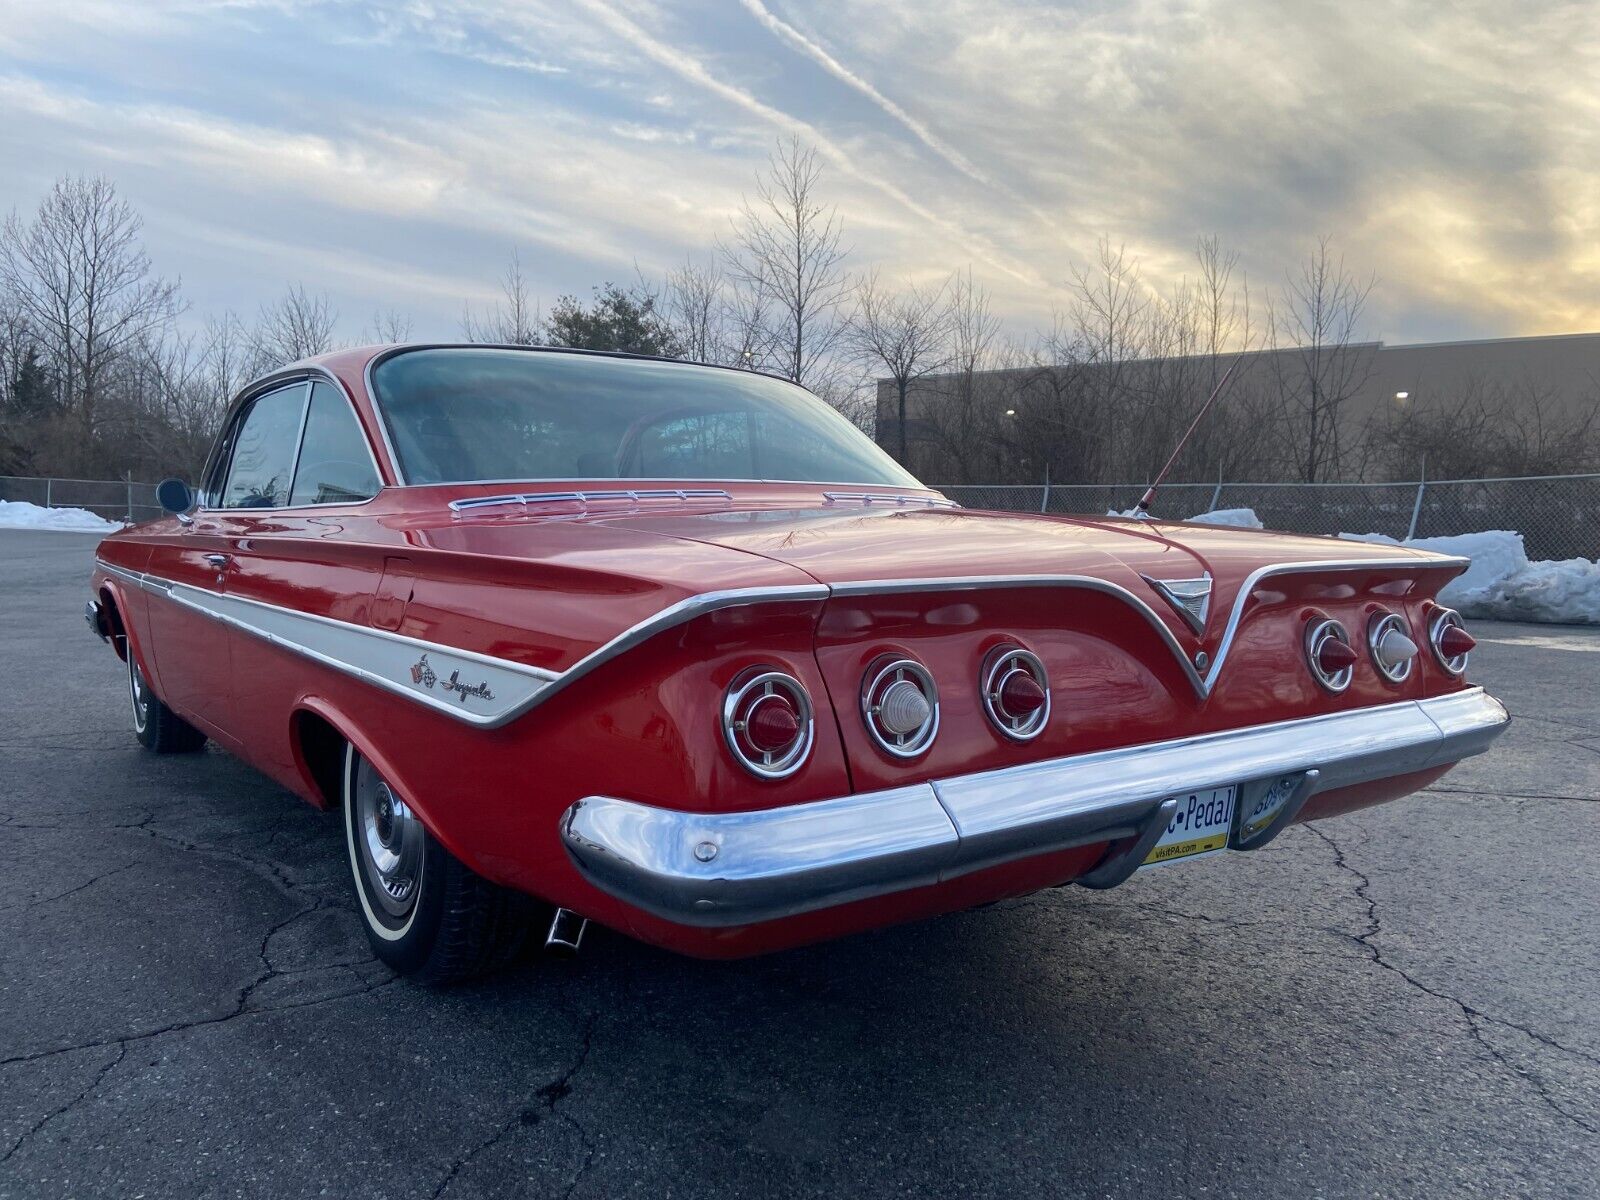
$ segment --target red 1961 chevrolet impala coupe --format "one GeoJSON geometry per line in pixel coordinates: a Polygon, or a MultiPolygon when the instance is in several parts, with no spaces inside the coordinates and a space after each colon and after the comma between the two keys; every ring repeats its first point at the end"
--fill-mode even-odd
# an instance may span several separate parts
{"type": "Polygon", "coordinates": [[[135,733],[152,752],[194,751],[210,738],[317,806],[341,809],[354,889],[375,952],[396,969],[441,982],[503,962],[530,927],[573,949],[589,918],[663,947],[711,958],[757,953],[1070,883],[1110,888],[1146,866],[1269,843],[1285,826],[1410,794],[1490,744],[1508,722],[1502,705],[1463,679],[1473,638],[1435,596],[1465,561],[1394,547],[1180,524],[965,511],[921,485],[830,409],[793,384],[754,373],[632,357],[514,348],[433,346],[341,351],[257,381],[238,398],[197,490],[163,484],[168,517],[109,536],[99,547],[87,620],[126,663],[135,733]]]}

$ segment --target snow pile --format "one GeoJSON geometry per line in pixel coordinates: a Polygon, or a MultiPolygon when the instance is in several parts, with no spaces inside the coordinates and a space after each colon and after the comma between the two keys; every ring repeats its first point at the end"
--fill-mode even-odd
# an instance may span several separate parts
{"type": "MultiPolygon", "coordinates": [[[[1579,558],[1556,561],[1529,561],[1521,533],[1500,530],[1445,537],[1411,539],[1406,546],[1471,558],[1471,567],[1439,592],[1439,601],[1470,616],[1522,621],[1574,624],[1600,624],[1600,562],[1579,558]]],[[[1392,540],[1363,535],[1360,540],[1392,540]]]]}
{"type": "MultiPolygon", "coordinates": [[[[1246,508],[1214,510],[1187,519],[1189,522],[1252,529],[1264,529],[1263,523],[1252,509],[1246,508]]],[[[1150,519],[1160,520],[1165,518],[1152,518],[1135,507],[1125,511],[1108,510],[1106,515],[1113,518],[1150,519]]]]}
{"type": "Polygon", "coordinates": [[[1472,559],[1468,570],[1449,583],[1440,593],[1440,602],[1457,608],[1477,602],[1498,582],[1512,577],[1530,567],[1522,535],[1513,531],[1495,530],[1456,536],[1413,539],[1407,542],[1380,534],[1339,533],[1342,539],[1392,545],[1405,545],[1434,552],[1472,559]]]}
{"type": "MultiPolygon", "coordinates": [[[[1471,559],[1469,568],[1439,591],[1439,603],[1458,609],[1466,616],[1533,622],[1572,624],[1600,624],[1600,562],[1580,558],[1558,561],[1529,561],[1522,534],[1510,530],[1492,530],[1461,535],[1401,540],[1385,535],[1340,533],[1342,539],[1404,546],[1471,559]]],[[[1194,522],[1260,528],[1261,523],[1250,509],[1218,511],[1191,518],[1194,522]]]]}
{"type": "Polygon", "coordinates": [[[1249,508],[1232,508],[1212,511],[1189,518],[1191,522],[1211,525],[1253,529],[1263,529],[1264,525],[1255,512],[1249,508]]]}
{"type": "MultiPolygon", "coordinates": [[[[1600,562],[1579,558],[1560,561],[1529,561],[1522,534],[1510,530],[1492,530],[1461,535],[1402,540],[1378,533],[1339,533],[1342,539],[1411,547],[1472,560],[1469,568],[1439,591],[1439,603],[1458,609],[1466,616],[1547,623],[1600,625],[1600,562]]],[[[1252,529],[1263,529],[1263,523],[1249,507],[1211,511],[1188,519],[1193,523],[1252,529]]],[[[1137,508],[1122,512],[1110,510],[1109,517],[1139,517],[1137,508]]]]}
{"type": "Polygon", "coordinates": [[[87,510],[74,508],[45,508],[28,502],[0,500],[0,528],[16,528],[105,533],[115,532],[123,527],[120,523],[106,520],[87,510]]]}

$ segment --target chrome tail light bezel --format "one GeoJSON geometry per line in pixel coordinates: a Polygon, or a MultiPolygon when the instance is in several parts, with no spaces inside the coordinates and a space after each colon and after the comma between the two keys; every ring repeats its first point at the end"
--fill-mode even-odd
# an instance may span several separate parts
{"type": "Polygon", "coordinates": [[[1414,643],[1408,622],[1399,614],[1388,611],[1379,611],[1369,620],[1367,630],[1367,644],[1370,658],[1378,675],[1390,684],[1402,684],[1411,677],[1415,669],[1416,655],[1412,655],[1394,668],[1387,666],[1379,652],[1379,644],[1390,631],[1397,631],[1414,643]]]}
{"type": "Polygon", "coordinates": [[[1457,627],[1465,630],[1465,622],[1457,610],[1440,606],[1430,620],[1428,640],[1436,662],[1450,675],[1458,678],[1465,675],[1472,651],[1466,652],[1453,658],[1447,658],[1441,646],[1443,635],[1448,628],[1457,627]]]}
{"type": "Polygon", "coordinates": [[[791,674],[774,668],[760,668],[740,675],[729,687],[724,698],[721,723],[725,741],[735,760],[754,776],[770,780],[785,779],[798,771],[808,759],[815,740],[815,717],[813,704],[803,683],[791,674]],[[782,693],[794,708],[800,730],[791,746],[781,754],[762,751],[748,742],[743,733],[744,722],[753,708],[766,697],[782,693]]]}
{"type": "Polygon", "coordinates": [[[1028,742],[1038,737],[1048,725],[1052,706],[1048,676],[1042,662],[1034,653],[1014,644],[1007,644],[990,651],[983,666],[980,687],[984,710],[994,728],[1007,739],[1018,742],[1028,742]],[[1008,678],[1016,671],[1023,671],[1037,683],[1045,696],[1042,706],[1020,720],[1005,711],[1001,699],[1002,690],[1008,678]]]}
{"type": "Polygon", "coordinates": [[[1340,622],[1329,617],[1308,623],[1305,639],[1305,656],[1311,673],[1323,689],[1333,694],[1341,694],[1350,687],[1354,676],[1354,662],[1337,672],[1330,673],[1324,670],[1320,661],[1320,651],[1328,638],[1336,638],[1347,646],[1351,644],[1348,634],[1340,622]]]}
{"type": "Polygon", "coordinates": [[[885,657],[874,662],[864,677],[861,690],[860,705],[864,724],[873,741],[889,755],[903,759],[917,758],[930,747],[937,735],[940,721],[940,708],[937,686],[930,671],[916,660],[903,657],[885,657]],[[878,715],[879,704],[888,688],[903,680],[914,683],[927,701],[930,713],[915,733],[898,734],[884,728],[880,723],[878,715]]]}

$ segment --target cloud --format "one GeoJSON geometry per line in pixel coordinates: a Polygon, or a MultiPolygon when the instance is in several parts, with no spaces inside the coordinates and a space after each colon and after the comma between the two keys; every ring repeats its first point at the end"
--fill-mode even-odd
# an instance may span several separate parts
{"type": "Polygon", "coordinates": [[[407,301],[451,324],[473,279],[490,288],[514,245],[545,296],[664,266],[710,246],[764,166],[775,137],[793,135],[818,148],[858,266],[880,265],[890,277],[932,279],[969,264],[1017,333],[1048,324],[1072,262],[1089,259],[1100,234],[1127,245],[1155,287],[1183,276],[1196,237],[1214,232],[1238,251],[1257,291],[1277,283],[1319,233],[1331,233],[1353,269],[1378,274],[1368,336],[1423,339],[1600,328],[1600,33],[1584,5],[1528,0],[1511,16],[1489,1],[1349,0],[1335,7],[1264,0],[1134,0],[1109,6],[1010,0],[656,0],[425,0],[390,6],[358,0],[11,0],[0,38],[0,206],[33,206],[53,173],[99,171],[114,175],[167,239],[159,266],[204,295],[242,296],[248,280],[314,272],[343,243],[361,270],[338,270],[348,312],[407,301]]]}
{"type": "Polygon", "coordinates": [[[886,196],[921,221],[960,242],[976,259],[1024,284],[1044,285],[1034,269],[994,248],[989,242],[919,201],[890,180],[863,170],[856,157],[827,137],[820,128],[760,100],[756,96],[716,76],[698,58],[650,34],[636,22],[599,0],[574,0],[624,40],[682,78],[771,125],[777,131],[797,137],[820,151],[835,167],[886,196]]]}

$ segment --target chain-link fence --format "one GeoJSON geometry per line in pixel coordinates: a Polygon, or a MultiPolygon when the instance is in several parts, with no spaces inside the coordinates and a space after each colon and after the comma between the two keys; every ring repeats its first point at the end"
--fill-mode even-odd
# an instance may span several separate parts
{"type": "Polygon", "coordinates": [[[155,496],[155,485],[127,480],[90,480],[0,476],[0,501],[29,502],[41,507],[84,509],[109,520],[144,521],[160,515],[162,510],[155,496]]]}
{"type": "MultiPolygon", "coordinates": [[[[1378,533],[1397,538],[1439,536],[1506,528],[1523,533],[1530,559],[1600,558],[1600,474],[1564,476],[1360,484],[1237,483],[1164,485],[1154,505],[1155,516],[1182,520],[1217,509],[1252,508],[1267,528],[1314,534],[1378,533]]],[[[965,507],[995,510],[1097,515],[1131,510],[1145,490],[1145,484],[953,485],[938,489],[965,507]]],[[[45,507],[86,509],[108,519],[142,521],[161,514],[152,484],[121,480],[104,481],[0,476],[0,500],[29,502],[45,507]]]]}
{"type": "MultiPolygon", "coordinates": [[[[1531,559],[1600,558],[1600,475],[1563,476],[1387,483],[1330,484],[1260,483],[1174,484],[1162,486],[1152,509],[1157,517],[1182,520],[1217,509],[1251,508],[1267,528],[1314,534],[1381,533],[1395,538],[1443,536],[1502,528],[1521,532],[1531,559]]],[[[1092,485],[960,485],[939,487],[941,492],[966,507],[1013,511],[1100,515],[1131,510],[1146,489],[1144,484],[1092,485]]]]}

